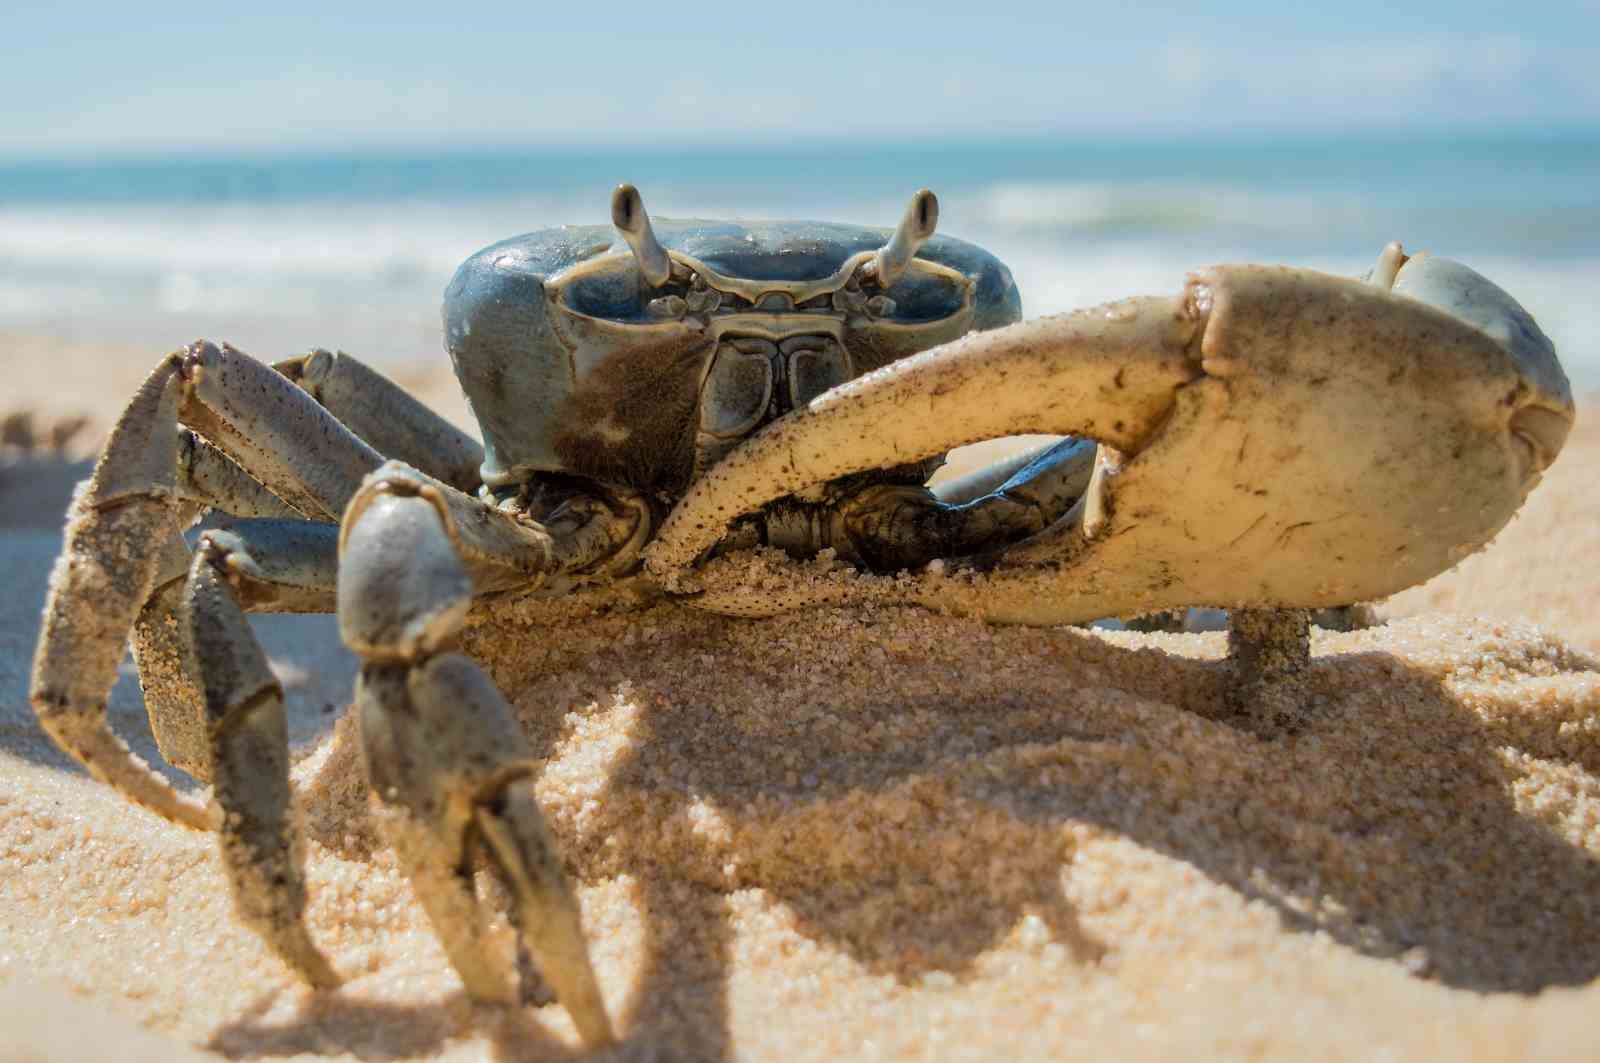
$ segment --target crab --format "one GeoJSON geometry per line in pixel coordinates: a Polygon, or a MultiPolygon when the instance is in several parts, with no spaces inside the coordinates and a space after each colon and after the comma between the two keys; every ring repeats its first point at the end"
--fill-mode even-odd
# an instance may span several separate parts
{"type": "Polygon", "coordinates": [[[355,358],[323,351],[267,366],[226,345],[199,342],[162,360],[128,405],[71,509],[36,654],[30,697],[43,727],[98,778],[174,822],[218,832],[238,916],[310,984],[331,988],[340,978],[307,932],[282,691],[245,621],[248,611],[337,612],[342,639],[363,662],[354,701],[376,817],[470,995],[485,1001],[519,1001],[515,972],[487,942],[470,869],[484,859],[508,886],[517,933],[588,1044],[613,1039],[572,892],[533,793],[535,762],[503,694],[453,642],[472,604],[489,596],[583,594],[626,585],[697,608],[754,617],[817,604],[890,599],[1004,623],[1060,624],[1198,605],[1230,609],[1237,698],[1247,707],[1291,687],[1308,654],[1306,611],[1382,597],[1436,575],[1488,541],[1512,516],[1564,443],[1575,409],[1552,345],[1512,297],[1464,265],[1387,246],[1363,280],[1283,267],[1221,265],[1193,273],[1181,292],[1025,322],[1009,271],[982,248],[936,234],[938,200],[919,191],[894,231],[810,222],[651,222],[636,189],[622,185],[612,199],[612,225],[548,229],[497,243],[467,260],[448,286],[443,308],[447,347],[484,439],[482,447],[355,358]],[[106,698],[130,634],[154,734],[164,757],[214,788],[208,804],[180,794],[135,757],[107,725],[106,698]],[[927,478],[952,447],[1021,432],[1064,438],[931,488],[927,478]],[[757,587],[739,581],[733,559],[754,548],[820,562],[770,570],[757,587]],[[188,543],[182,531],[204,512],[228,514],[188,543]]]}

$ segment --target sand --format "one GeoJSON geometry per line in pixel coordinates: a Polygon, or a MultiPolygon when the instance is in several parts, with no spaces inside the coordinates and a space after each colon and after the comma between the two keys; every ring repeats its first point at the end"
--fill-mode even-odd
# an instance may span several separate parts
{"type": "MultiPolygon", "coordinates": [[[[889,606],[738,622],[668,606],[600,615],[573,604],[506,603],[478,614],[467,641],[510,695],[544,763],[539,792],[581,899],[599,977],[629,1059],[1021,1058],[1590,1059],[1600,990],[1600,627],[1592,607],[1600,564],[1600,494],[1585,480],[1600,455],[1600,431],[1585,421],[1522,514],[1484,554],[1382,606],[1383,627],[1315,635],[1311,692],[1296,730],[1257,734],[1221,702],[1223,635],[1000,628],[889,606]]],[[[309,863],[311,930],[348,981],[337,993],[302,989],[233,918],[213,842],[133,808],[74,768],[38,731],[26,702],[26,673],[61,508],[81,463],[36,454],[0,467],[0,780],[0,1059],[255,1057],[542,1059],[583,1055],[560,1007],[501,1010],[469,1002],[369,820],[345,703],[352,669],[326,618],[260,617],[257,628],[289,690],[309,863]]],[[[43,370],[26,370],[12,395],[43,423],[86,412],[102,427],[113,411],[50,405],[43,370]]],[[[111,699],[116,726],[144,756],[155,756],[131,673],[111,699]]],[[[447,395],[447,381],[424,371],[410,380],[430,395],[447,395]]],[[[50,350],[59,368],[106,352],[50,350]]],[[[504,895],[483,880],[486,902],[503,914],[504,895]]]]}

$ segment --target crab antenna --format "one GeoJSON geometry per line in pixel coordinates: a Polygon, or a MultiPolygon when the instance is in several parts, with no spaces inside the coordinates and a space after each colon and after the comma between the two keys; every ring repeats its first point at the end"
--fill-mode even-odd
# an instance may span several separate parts
{"type": "Polygon", "coordinates": [[[647,283],[653,287],[662,286],[671,276],[672,263],[654,232],[638,191],[631,183],[619,184],[614,193],[611,206],[613,223],[629,246],[647,283]]]}
{"type": "Polygon", "coordinates": [[[893,285],[904,273],[919,249],[933,234],[937,225],[939,208],[936,196],[929,189],[923,189],[914,194],[899,224],[889,242],[877,252],[874,260],[874,270],[880,283],[885,287],[893,285]]]}

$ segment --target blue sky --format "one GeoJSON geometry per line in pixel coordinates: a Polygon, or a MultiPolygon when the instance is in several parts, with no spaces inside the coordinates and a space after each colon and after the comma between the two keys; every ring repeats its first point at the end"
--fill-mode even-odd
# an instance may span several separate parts
{"type": "Polygon", "coordinates": [[[1132,136],[1179,131],[1600,124],[1600,0],[1514,5],[1428,0],[1347,0],[1304,7],[1279,0],[1242,0],[1218,14],[1192,2],[1075,5],[997,0],[783,4],[583,2],[495,4],[310,3],[288,0],[248,12],[217,3],[12,3],[1,13],[0,156],[390,147],[437,147],[816,138],[904,140],[916,138],[1077,132],[1132,136]]]}

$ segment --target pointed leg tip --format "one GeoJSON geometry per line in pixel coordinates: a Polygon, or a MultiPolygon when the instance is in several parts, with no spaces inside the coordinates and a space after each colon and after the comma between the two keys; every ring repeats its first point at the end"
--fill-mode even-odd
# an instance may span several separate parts
{"type": "Polygon", "coordinates": [[[342,985],[342,979],[327,960],[319,956],[315,964],[302,971],[306,980],[310,985],[319,990],[336,990],[342,985]]]}
{"type": "Polygon", "coordinates": [[[42,729],[65,751],[86,768],[92,776],[116,790],[131,802],[177,825],[201,831],[215,831],[220,825],[220,819],[211,807],[180,794],[166,779],[156,773],[111,730],[102,705],[92,710],[63,711],[61,699],[35,691],[33,698],[35,711],[42,729]]]}
{"type": "Polygon", "coordinates": [[[343,983],[342,979],[327,960],[319,955],[315,961],[308,962],[299,968],[299,972],[308,985],[318,991],[329,991],[339,989],[343,983]]]}
{"type": "Polygon", "coordinates": [[[618,1041],[603,1005],[596,1001],[592,1008],[574,1008],[569,1005],[568,1010],[585,1046],[592,1049],[603,1048],[616,1045],[618,1041]]]}
{"type": "Polygon", "coordinates": [[[1303,609],[1260,607],[1229,610],[1229,653],[1233,672],[1226,694],[1230,707],[1269,731],[1293,731],[1303,723],[1310,659],[1310,613],[1303,609]]]}
{"type": "Polygon", "coordinates": [[[584,1043],[592,1048],[616,1042],[587,946],[578,905],[570,888],[529,782],[526,777],[514,780],[500,796],[496,810],[481,806],[475,809],[475,822],[516,899],[513,918],[523,942],[561,1004],[571,1017],[584,1043]]]}
{"type": "MultiPolygon", "coordinates": [[[[575,917],[568,928],[566,948],[544,952],[545,958],[552,965],[541,968],[545,982],[553,991],[554,1002],[566,1010],[585,1045],[592,1048],[615,1044],[617,1040],[586,947],[582,946],[581,929],[575,917]],[[582,951],[574,956],[571,950],[572,940],[577,940],[582,951]]],[[[547,937],[543,943],[551,944],[547,937]]]]}
{"type": "Polygon", "coordinates": [[[302,924],[297,923],[278,941],[273,943],[280,958],[307,983],[314,989],[320,991],[338,989],[343,981],[328,959],[311,939],[309,933],[302,924]]]}

